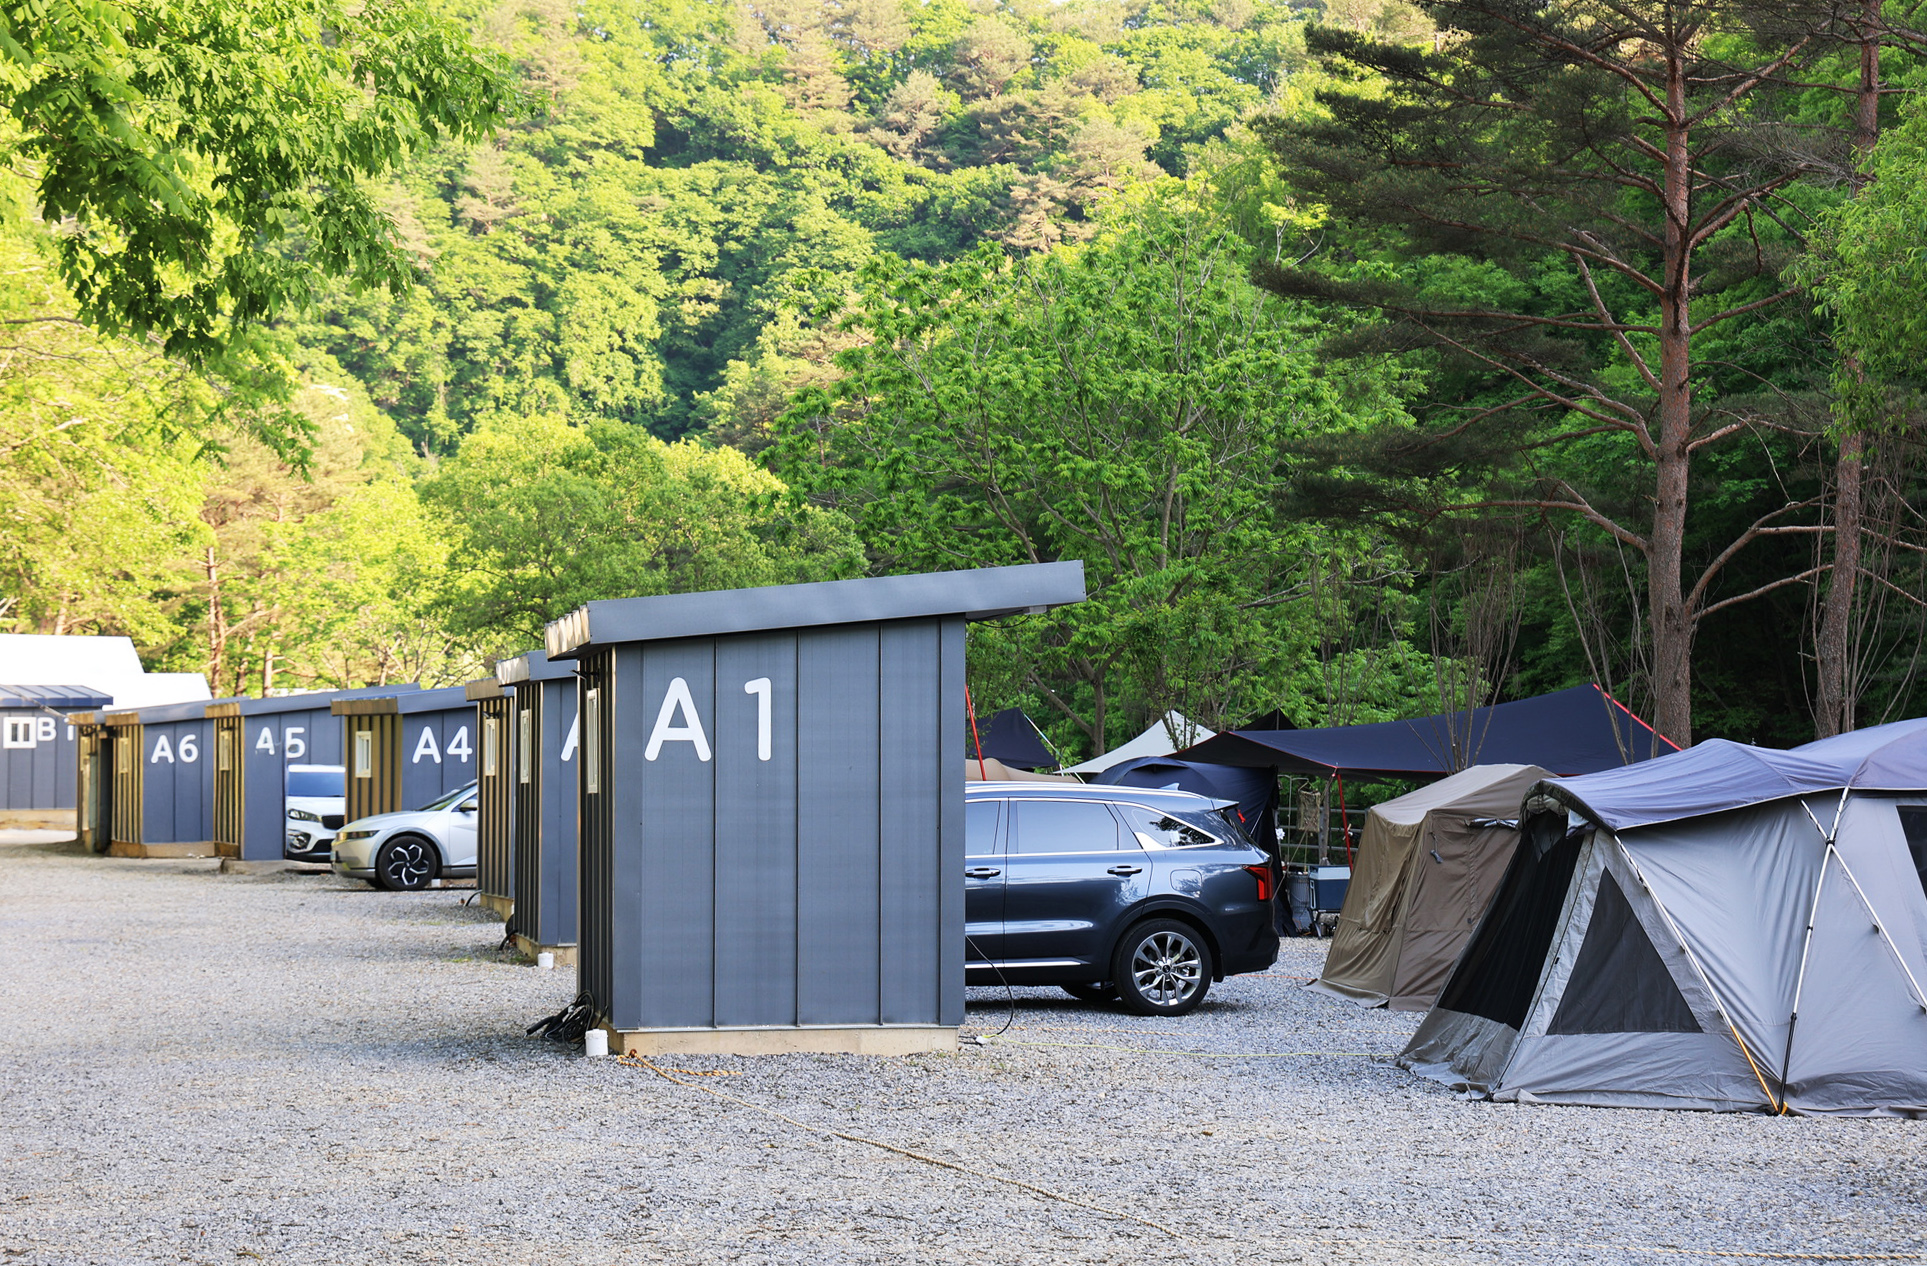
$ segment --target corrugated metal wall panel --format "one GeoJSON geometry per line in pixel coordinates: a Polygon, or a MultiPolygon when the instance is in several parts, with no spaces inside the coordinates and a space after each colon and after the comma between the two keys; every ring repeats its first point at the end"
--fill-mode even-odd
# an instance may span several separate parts
{"type": "Polygon", "coordinates": [[[75,728],[64,718],[42,709],[0,709],[0,734],[4,734],[4,746],[0,746],[0,810],[57,810],[77,808],[78,751],[75,728]]]}
{"type": "Polygon", "coordinates": [[[141,843],[149,845],[165,843],[207,843],[213,840],[213,723],[205,718],[143,724],[142,825],[141,843]]]}
{"type": "Polygon", "coordinates": [[[610,770],[624,786],[633,780],[642,803],[618,819],[617,845],[636,857],[640,901],[617,926],[651,930],[646,951],[647,968],[640,972],[640,1012],[651,1026],[692,1027],[714,1024],[715,797],[712,737],[716,707],[714,642],[706,640],[646,644],[641,660],[641,748],[617,744],[610,770]],[[663,738],[686,731],[691,737],[663,738]]]}
{"type": "Polygon", "coordinates": [[[809,737],[798,750],[797,927],[797,1022],[806,1025],[872,1025],[879,1022],[879,729],[879,628],[875,624],[808,630],[798,636],[798,712],[809,737]]]}
{"type": "Polygon", "coordinates": [[[940,627],[934,622],[883,625],[881,629],[878,671],[879,723],[878,836],[880,1021],[884,1023],[932,1023],[938,1008],[940,930],[938,850],[930,846],[940,835],[940,680],[933,668],[939,661],[940,627]]]}
{"type": "Polygon", "coordinates": [[[718,710],[715,716],[715,1024],[722,1025],[795,1024],[797,1011],[796,912],[797,765],[798,733],[796,638],[791,633],[725,639],[717,643],[718,710]],[[768,707],[768,750],[763,748],[762,713],[768,707]],[[744,688],[747,683],[768,683],[754,695],[744,688]]]}
{"type": "Polygon", "coordinates": [[[965,845],[962,771],[965,755],[963,727],[955,722],[966,715],[966,621],[957,618],[940,621],[939,663],[937,673],[941,689],[937,722],[939,736],[938,767],[940,837],[938,844],[939,955],[937,1024],[949,1026],[961,1025],[965,1015],[964,972],[964,936],[965,920],[963,874],[965,845]]]}
{"type": "Polygon", "coordinates": [[[579,856],[576,775],[579,764],[579,723],[576,686],[573,677],[540,682],[539,729],[543,756],[537,772],[541,783],[536,791],[542,817],[538,843],[540,855],[534,872],[540,883],[535,938],[545,945],[573,945],[578,943],[579,856]]]}
{"type": "Polygon", "coordinates": [[[336,717],[325,703],[310,708],[240,717],[243,764],[247,782],[242,857],[252,860],[281,859],[287,832],[286,807],[286,767],[298,764],[347,766],[343,734],[346,718],[336,717]]]}

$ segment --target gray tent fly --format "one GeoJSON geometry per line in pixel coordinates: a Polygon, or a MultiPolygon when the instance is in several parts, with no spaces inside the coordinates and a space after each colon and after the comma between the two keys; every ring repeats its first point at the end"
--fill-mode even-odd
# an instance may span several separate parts
{"type": "Polygon", "coordinates": [[[1518,848],[1494,901],[1399,1063],[1473,1096],[1509,1101],[1842,1115],[1927,1117],[1927,719],[1854,732],[1785,752],[1714,740],[1637,766],[1535,784],[1526,795],[1518,848]]]}

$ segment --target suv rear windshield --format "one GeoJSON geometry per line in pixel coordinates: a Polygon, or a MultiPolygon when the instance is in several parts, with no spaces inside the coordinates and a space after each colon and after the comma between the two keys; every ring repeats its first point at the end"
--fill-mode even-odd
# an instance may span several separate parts
{"type": "Polygon", "coordinates": [[[295,797],[345,798],[345,773],[339,768],[330,770],[290,770],[286,776],[286,795],[295,797]]]}

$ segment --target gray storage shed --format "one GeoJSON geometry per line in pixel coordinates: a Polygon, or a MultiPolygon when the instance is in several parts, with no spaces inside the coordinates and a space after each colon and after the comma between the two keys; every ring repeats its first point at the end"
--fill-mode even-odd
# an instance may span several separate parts
{"type": "Polygon", "coordinates": [[[477,708],[463,686],[334,700],[331,711],[344,719],[342,761],[347,771],[347,820],[421,807],[441,795],[477,779],[477,708]]]}
{"type": "Polygon", "coordinates": [[[181,857],[214,855],[213,726],[205,702],[189,702],[89,715],[106,731],[103,748],[84,743],[76,760],[84,769],[98,750],[109,754],[110,763],[103,767],[105,803],[99,820],[106,824],[105,833],[90,824],[90,846],[121,857],[181,857]]]}
{"type": "Polygon", "coordinates": [[[578,690],[571,661],[551,662],[543,652],[537,651],[498,664],[498,680],[513,690],[510,763],[515,781],[513,804],[513,908],[506,927],[523,953],[552,952],[558,965],[576,962],[579,894],[576,759],[579,742],[578,690]]]}
{"type": "Polygon", "coordinates": [[[69,825],[77,803],[78,760],[76,730],[72,715],[111,705],[112,696],[82,685],[0,685],[0,826],[69,825]]]}
{"type": "MultiPolygon", "coordinates": [[[[414,688],[412,684],[329,692],[308,692],[263,699],[248,697],[205,704],[206,715],[213,721],[215,811],[213,817],[213,837],[218,855],[251,860],[281,860],[287,832],[285,801],[288,765],[338,765],[342,756],[341,719],[331,708],[337,700],[391,696],[414,688]]],[[[337,819],[322,824],[337,829],[343,824],[337,819]]]]}
{"type": "Polygon", "coordinates": [[[964,1013],[963,908],[964,622],[1045,610],[1084,598],[1082,563],[1062,563],[593,602],[548,626],[549,658],[579,661],[581,892],[579,979],[601,1022],[629,1052],[851,1051],[884,1054],[952,1048],[964,1013]]]}

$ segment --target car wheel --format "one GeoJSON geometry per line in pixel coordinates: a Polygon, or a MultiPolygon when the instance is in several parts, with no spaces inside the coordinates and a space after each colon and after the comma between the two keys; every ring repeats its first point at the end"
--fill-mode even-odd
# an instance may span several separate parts
{"type": "Polygon", "coordinates": [[[1152,919],[1133,927],[1122,938],[1113,957],[1113,975],[1120,1000],[1127,1009],[1141,1015],[1181,1016],[1195,1009],[1207,994],[1214,973],[1210,952],[1200,933],[1189,924],[1173,919],[1152,919]]]}
{"type": "Polygon", "coordinates": [[[1065,993],[1078,1000],[1089,1002],[1108,1002],[1117,1000],[1118,994],[1116,986],[1109,981],[1099,983],[1086,983],[1068,984],[1061,986],[1065,993]]]}
{"type": "Polygon", "coordinates": [[[438,858],[433,846],[419,836],[400,836],[385,843],[378,852],[375,865],[376,878],[380,886],[391,891],[411,891],[425,888],[438,871],[438,858]]]}

